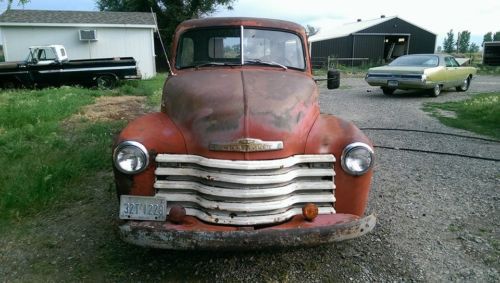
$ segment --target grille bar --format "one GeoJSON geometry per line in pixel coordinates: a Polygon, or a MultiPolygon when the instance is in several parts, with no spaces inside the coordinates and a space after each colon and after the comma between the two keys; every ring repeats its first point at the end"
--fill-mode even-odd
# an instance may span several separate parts
{"type": "Polygon", "coordinates": [[[259,170],[274,169],[287,168],[300,163],[318,163],[322,162],[327,163],[331,163],[335,162],[335,157],[329,154],[317,155],[297,155],[282,159],[272,160],[264,160],[254,161],[240,160],[232,161],[234,160],[211,159],[194,155],[170,154],[159,154],[156,158],[156,162],[161,163],[191,163],[206,167],[226,169],[247,170],[259,170]]]}
{"type": "MultiPolygon", "coordinates": [[[[292,207],[285,211],[271,214],[234,214],[236,213],[229,214],[216,211],[203,210],[186,206],[186,214],[189,215],[194,216],[204,221],[214,223],[228,225],[247,225],[245,226],[273,223],[279,223],[287,220],[296,215],[302,214],[302,207],[292,207]]],[[[334,214],[335,212],[334,208],[330,206],[318,206],[319,214],[334,214]]]]}
{"type": "Polygon", "coordinates": [[[335,189],[334,181],[299,181],[287,185],[270,188],[238,188],[237,190],[211,186],[198,183],[194,181],[165,181],[157,180],[154,186],[157,189],[179,190],[188,192],[195,191],[202,194],[221,197],[234,198],[258,198],[280,196],[299,191],[307,191],[330,190],[335,189]]]}
{"type": "Polygon", "coordinates": [[[335,201],[331,193],[299,194],[293,194],[278,199],[272,198],[253,200],[246,199],[241,201],[225,200],[220,201],[207,199],[201,195],[180,193],[157,193],[157,196],[165,197],[167,201],[196,203],[198,205],[203,208],[233,212],[256,212],[273,210],[286,208],[298,203],[327,203],[335,201]]]}
{"type": "Polygon", "coordinates": [[[281,174],[274,175],[254,174],[250,172],[246,172],[242,174],[210,171],[192,168],[159,168],[154,172],[158,176],[173,176],[186,177],[188,176],[213,182],[220,182],[235,183],[243,185],[255,185],[276,184],[280,184],[292,181],[294,179],[301,177],[321,177],[325,176],[334,177],[334,171],[330,169],[297,169],[281,174]]]}

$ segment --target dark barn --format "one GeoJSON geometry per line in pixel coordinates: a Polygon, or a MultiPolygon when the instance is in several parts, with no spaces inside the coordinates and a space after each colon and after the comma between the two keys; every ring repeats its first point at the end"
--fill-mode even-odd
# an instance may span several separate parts
{"type": "Polygon", "coordinates": [[[321,30],[319,33],[309,38],[312,59],[316,66],[321,62],[325,63],[329,56],[337,59],[340,64],[358,64],[362,63],[377,64],[386,63],[404,54],[434,53],[436,41],[436,34],[397,17],[389,17],[381,16],[380,18],[366,21],[358,20],[357,22],[344,25],[337,28],[321,30]],[[347,60],[352,58],[356,58],[353,60],[347,60]]]}
{"type": "Polygon", "coordinates": [[[486,42],[484,43],[483,54],[483,63],[484,65],[495,66],[500,66],[500,41],[495,41],[493,42],[486,42]]]}

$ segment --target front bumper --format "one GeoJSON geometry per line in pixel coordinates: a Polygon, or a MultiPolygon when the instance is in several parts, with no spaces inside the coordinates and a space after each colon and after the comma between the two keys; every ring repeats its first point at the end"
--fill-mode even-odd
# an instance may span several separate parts
{"type": "Polygon", "coordinates": [[[418,79],[391,78],[385,78],[367,77],[365,79],[368,84],[372,86],[377,86],[398,89],[432,89],[436,84],[435,82],[418,79]],[[389,86],[387,81],[398,81],[398,87],[389,86]]]}
{"type": "Polygon", "coordinates": [[[362,218],[348,214],[333,214],[331,215],[319,215],[311,222],[305,221],[302,215],[297,215],[289,221],[278,225],[262,228],[212,225],[201,221],[194,217],[186,216],[182,224],[177,225],[170,222],[136,221],[126,221],[119,226],[120,237],[126,242],[140,246],[156,248],[180,250],[191,250],[195,249],[208,250],[220,249],[231,250],[243,249],[247,250],[274,247],[311,246],[335,242],[359,237],[373,230],[376,223],[376,218],[373,214],[362,218]]]}

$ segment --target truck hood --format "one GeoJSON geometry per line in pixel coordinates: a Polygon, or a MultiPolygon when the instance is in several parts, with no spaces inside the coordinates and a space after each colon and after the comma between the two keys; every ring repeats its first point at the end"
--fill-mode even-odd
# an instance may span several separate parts
{"type": "Polygon", "coordinates": [[[210,69],[184,71],[179,75],[170,77],[166,82],[162,104],[163,111],[170,117],[184,136],[188,153],[215,158],[258,159],[278,158],[303,153],[308,133],[319,113],[316,84],[310,76],[294,71],[251,69],[210,69]],[[272,151],[243,152],[232,150],[219,151],[209,147],[214,144],[233,144],[244,138],[257,139],[264,141],[283,141],[283,149],[272,151]]]}

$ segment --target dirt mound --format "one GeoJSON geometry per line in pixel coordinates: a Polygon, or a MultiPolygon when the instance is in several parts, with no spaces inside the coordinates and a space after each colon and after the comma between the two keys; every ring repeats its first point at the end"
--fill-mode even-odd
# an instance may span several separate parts
{"type": "Polygon", "coordinates": [[[148,108],[146,105],[146,97],[138,96],[124,96],[112,97],[106,96],[97,98],[94,104],[83,107],[81,111],[70,119],[74,121],[76,120],[83,119],[93,121],[102,121],[123,120],[130,121],[148,112],[148,108]]]}

